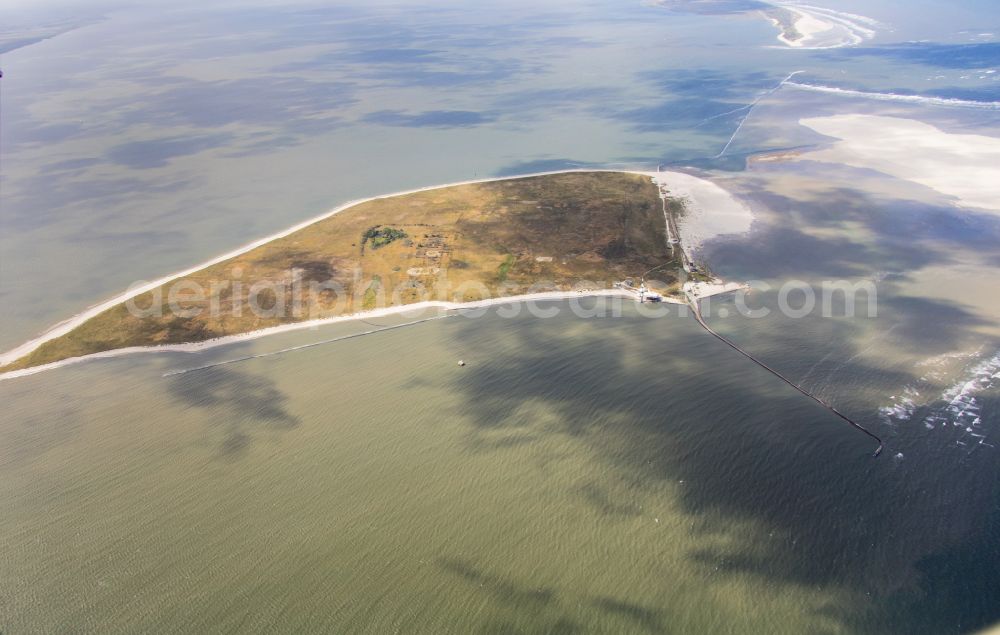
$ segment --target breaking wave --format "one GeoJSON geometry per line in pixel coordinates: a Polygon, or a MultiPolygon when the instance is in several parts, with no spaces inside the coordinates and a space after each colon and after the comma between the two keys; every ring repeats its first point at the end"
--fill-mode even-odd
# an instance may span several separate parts
{"type": "Polygon", "coordinates": [[[869,92],[828,86],[789,81],[784,83],[784,86],[810,91],[834,94],[845,96],[884,101],[892,101],[919,104],[951,107],[970,108],[988,110],[1000,110],[1000,101],[980,101],[939,97],[890,93],[869,92]]]}
{"type": "Polygon", "coordinates": [[[916,386],[906,386],[900,395],[892,395],[892,403],[879,409],[880,418],[886,423],[895,424],[912,420],[919,409],[922,413],[919,419],[927,429],[944,428],[958,428],[959,434],[955,441],[957,445],[973,449],[978,446],[996,447],[988,442],[986,432],[982,426],[982,407],[977,395],[1000,384],[1000,351],[992,357],[979,362],[967,370],[961,380],[945,390],[937,398],[919,404],[920,393],[916,386]]]}

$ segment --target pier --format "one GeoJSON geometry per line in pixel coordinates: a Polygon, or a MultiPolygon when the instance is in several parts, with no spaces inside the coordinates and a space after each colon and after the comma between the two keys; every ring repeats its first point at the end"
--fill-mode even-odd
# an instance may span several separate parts
{"type": "Polygon", "coordinates": [[[817,403],[878,443],[877,448],[872,457],[878,457],[884,449],[884,443],[880,438],[852,419],[842,413],[830,404],[801,387],[741,348],[732,341],[713,330],[704,320],[701,314],[699,305],[697,300],[687,295],[688,303],[692,309],[695,318],[702,327],[710,334],[748,359],[769,372],[799,392],[817,403]]]}

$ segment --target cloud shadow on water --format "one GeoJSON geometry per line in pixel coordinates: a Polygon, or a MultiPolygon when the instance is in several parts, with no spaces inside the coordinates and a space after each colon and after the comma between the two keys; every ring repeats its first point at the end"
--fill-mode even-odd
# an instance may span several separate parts
{"type": "Polygon", "coordinates": [[[113,163],[135,169],[143,169],[165,167],[172,158],[196,154],[226,144],[232,139],[231,135],[206,135],[186,137],[173,137],[151,140],[133,141],[113,147],[108,153],[108,157],[113,163]]]}
{"type": "Polygon", "coordinates": [[[217,367],[176,376],[169,380],[169,390],[177,400],[189,406],[209,410],[213,428],[222,429],[223,439],[219,448],[219,456],[226,458],[237,458],[247,451],[257,435],[267,432],[278,432],[292,429],[300,425],[300,419],[288,411],[288,398],[270,379],[224,367],[217,367]]]}
{"type": "Polygon", "coordinates": [[[914,63],[936,67],[954,69],[978,69],[991,68],[1000,65],[1000,42],[953,44],[926,42],[916,42],[878,47],[847,47],[820,54],[819,57],[839,61],[846,59],[862,57],[882,57],[909,63],[914,63]]]}
{"type": "MultiPolygon", "coordinates": [[[[469,560],[451,557],[438,559],[437,565],[444,571],[451,574],[468,583],[475,591],[486,595],[500,606],[504,612],[514,612],[520,619],[529,614],[537,628],[526,632],[551,633],[574,633],[591,632],[580,618],[584,611],[593,611],[603,619],[608,619],[635,632],[659,634],[672,632],[662,612],[642,605],[608,596],[584,597],[582,604],[570,603],[555,588],[517,581],[487,572],[469,560]]],[[[493,621],[482,632],[513,633],[525,632],[521,624],[493,621]]]]}
{"type": "Polygon", "coordinates": [[[436,110],[412,113],[395,110],[384,110],[366,114],[362,119],[364,122],[390,126],[421,128],[454,128],[471,127],[495,121],[495,116],[487,113],[459,110],[436,110]]]}
{"type": "MultiPolygon", "coordinates": [[[[591,334],[548,320],[528,319],[507,331],[515,335],[493,345],[472,334],[488,364],[458,378],[455,388],[474,406],[473,438],[509,428],[535,437],[565,435],[590,445],[596,461],[610,464],[637,479],[685,484],[677,498],[683,512],[701,518],[706,531],[727,533],[729,527],[750,525],[772,530],[773,540],[747,536],[718,546],[701,547],[687,554],[690,563],[714,574],[832,591],[826,612],[857,632],[898,633],[960,632],[1000,619],[1000,594],[989,575],[962,580],[941,568],[951,553],[978,553],[987,562],[975,571],[1000,566],[994,538],[1000,530],[1000,517],[981,512],[1000,503],[998,466],[982,453],[969,473],[937,480],[958,457],[938,448],[910,449],[903,468],[888,455],[873,460],[870,440],[722,346],[691,322],[679,323],[676,316],[653,331],[643,319],[582,321],[591,334]],[[560,425],[522,420],[520,406],[529,402],[555,411],[560,425]],[[909,607],[906,616],[896,613],[900,604],[909,607]],[[957,622],[958,606],[969,618],[957,622]],[[641,354],[629,342],[642,341],[641,354]]],[[[784,364],[805,368],[817,357],[806,332],[777,330],[757,333],[753,348],[786,351],[784,364]]],[[[834,395],[859,377],[892,375],[892,371],[856,362],[838,375],[834,395]]],[[[600,513],[623,511],[601,491],[586,487],[577,493],[600,513]]],[[[968,329],[968,321],[951,319],[937,325],[946,341],[968,329]]],[[[875,430],[877,405],[856,399],[851,404],[875,430]]],[[[860,352],[858,338],[838,338],[839,356],[850,357],[860,352]]],[[[929,299],[919,305],[902,307],[902,313],[934,313],[939,307],[929,299]]],[[[915,376],[899,372],[889,380],[903,385],[915,376]]],[[[653,618],[643,614],[636,619],[648,625],[653,618]]]]}

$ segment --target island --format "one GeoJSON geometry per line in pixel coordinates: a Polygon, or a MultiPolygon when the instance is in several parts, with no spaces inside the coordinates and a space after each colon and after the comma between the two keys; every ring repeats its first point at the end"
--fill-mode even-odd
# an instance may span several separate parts
{"type": "MultiPolygon", "coordinates": [[[[712,328],[701,315],[699,298],[745,287],[715,279],[686,253],[678,219],[687,208],[654,174],[604,171],[573,171],[457,184],[374,198],[349,205],[207,264],[120,297],[52,329],[44,336],[6,354],[0,378],[16,376],[101,354],[212,341],[221,342],[247,334],[260,334],[298,323],[315,324],[338,319],[360,319],[422,303],[462,308],[493,300],[565,297],[564,292],[629,295],[642,302],[649,298],[689,305],[698,324],[709,334],[877,442],[875,457],[885,448],[881,438],[712,328]]],[[[682,182],[699,179],[679,174],[671,175],[682,182]]]]}
{"type": "Polygon", "coordinates": [[[684,213],[683,201],[668,196],[649,174],[605,171],[579,171],[461,184],[372,199],[349,206],[291,232],[122,300],[61,333],[55,332],[0,368],[0,374],[119,349],[200,342],[259,331],[286,324],[353,315],[430,300],[459,303],[548,291],[636,290],[644,280],[650,292],[676,295],[689,277],[708,280],[706,272],[690,265],[679,243],[676,216],[684,213]]]}

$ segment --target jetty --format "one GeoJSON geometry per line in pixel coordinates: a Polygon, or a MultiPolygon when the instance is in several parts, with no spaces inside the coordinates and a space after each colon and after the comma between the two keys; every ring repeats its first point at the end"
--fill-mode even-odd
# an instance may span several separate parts
{"type": "Polygon", "coordinates": [[[811,399],[827,410],[879,443],[872,457],[878,457],[884,449],[884,443],[882,439],[849,417],[842,413],[824,400],[803,388],[752,355],[727,338],[717,332],[706,323],[701,313],[697,299],[686,293],[686,298],[695,318],[704,330],[751,361],[775,376],[802,394],[811,399]]]}

